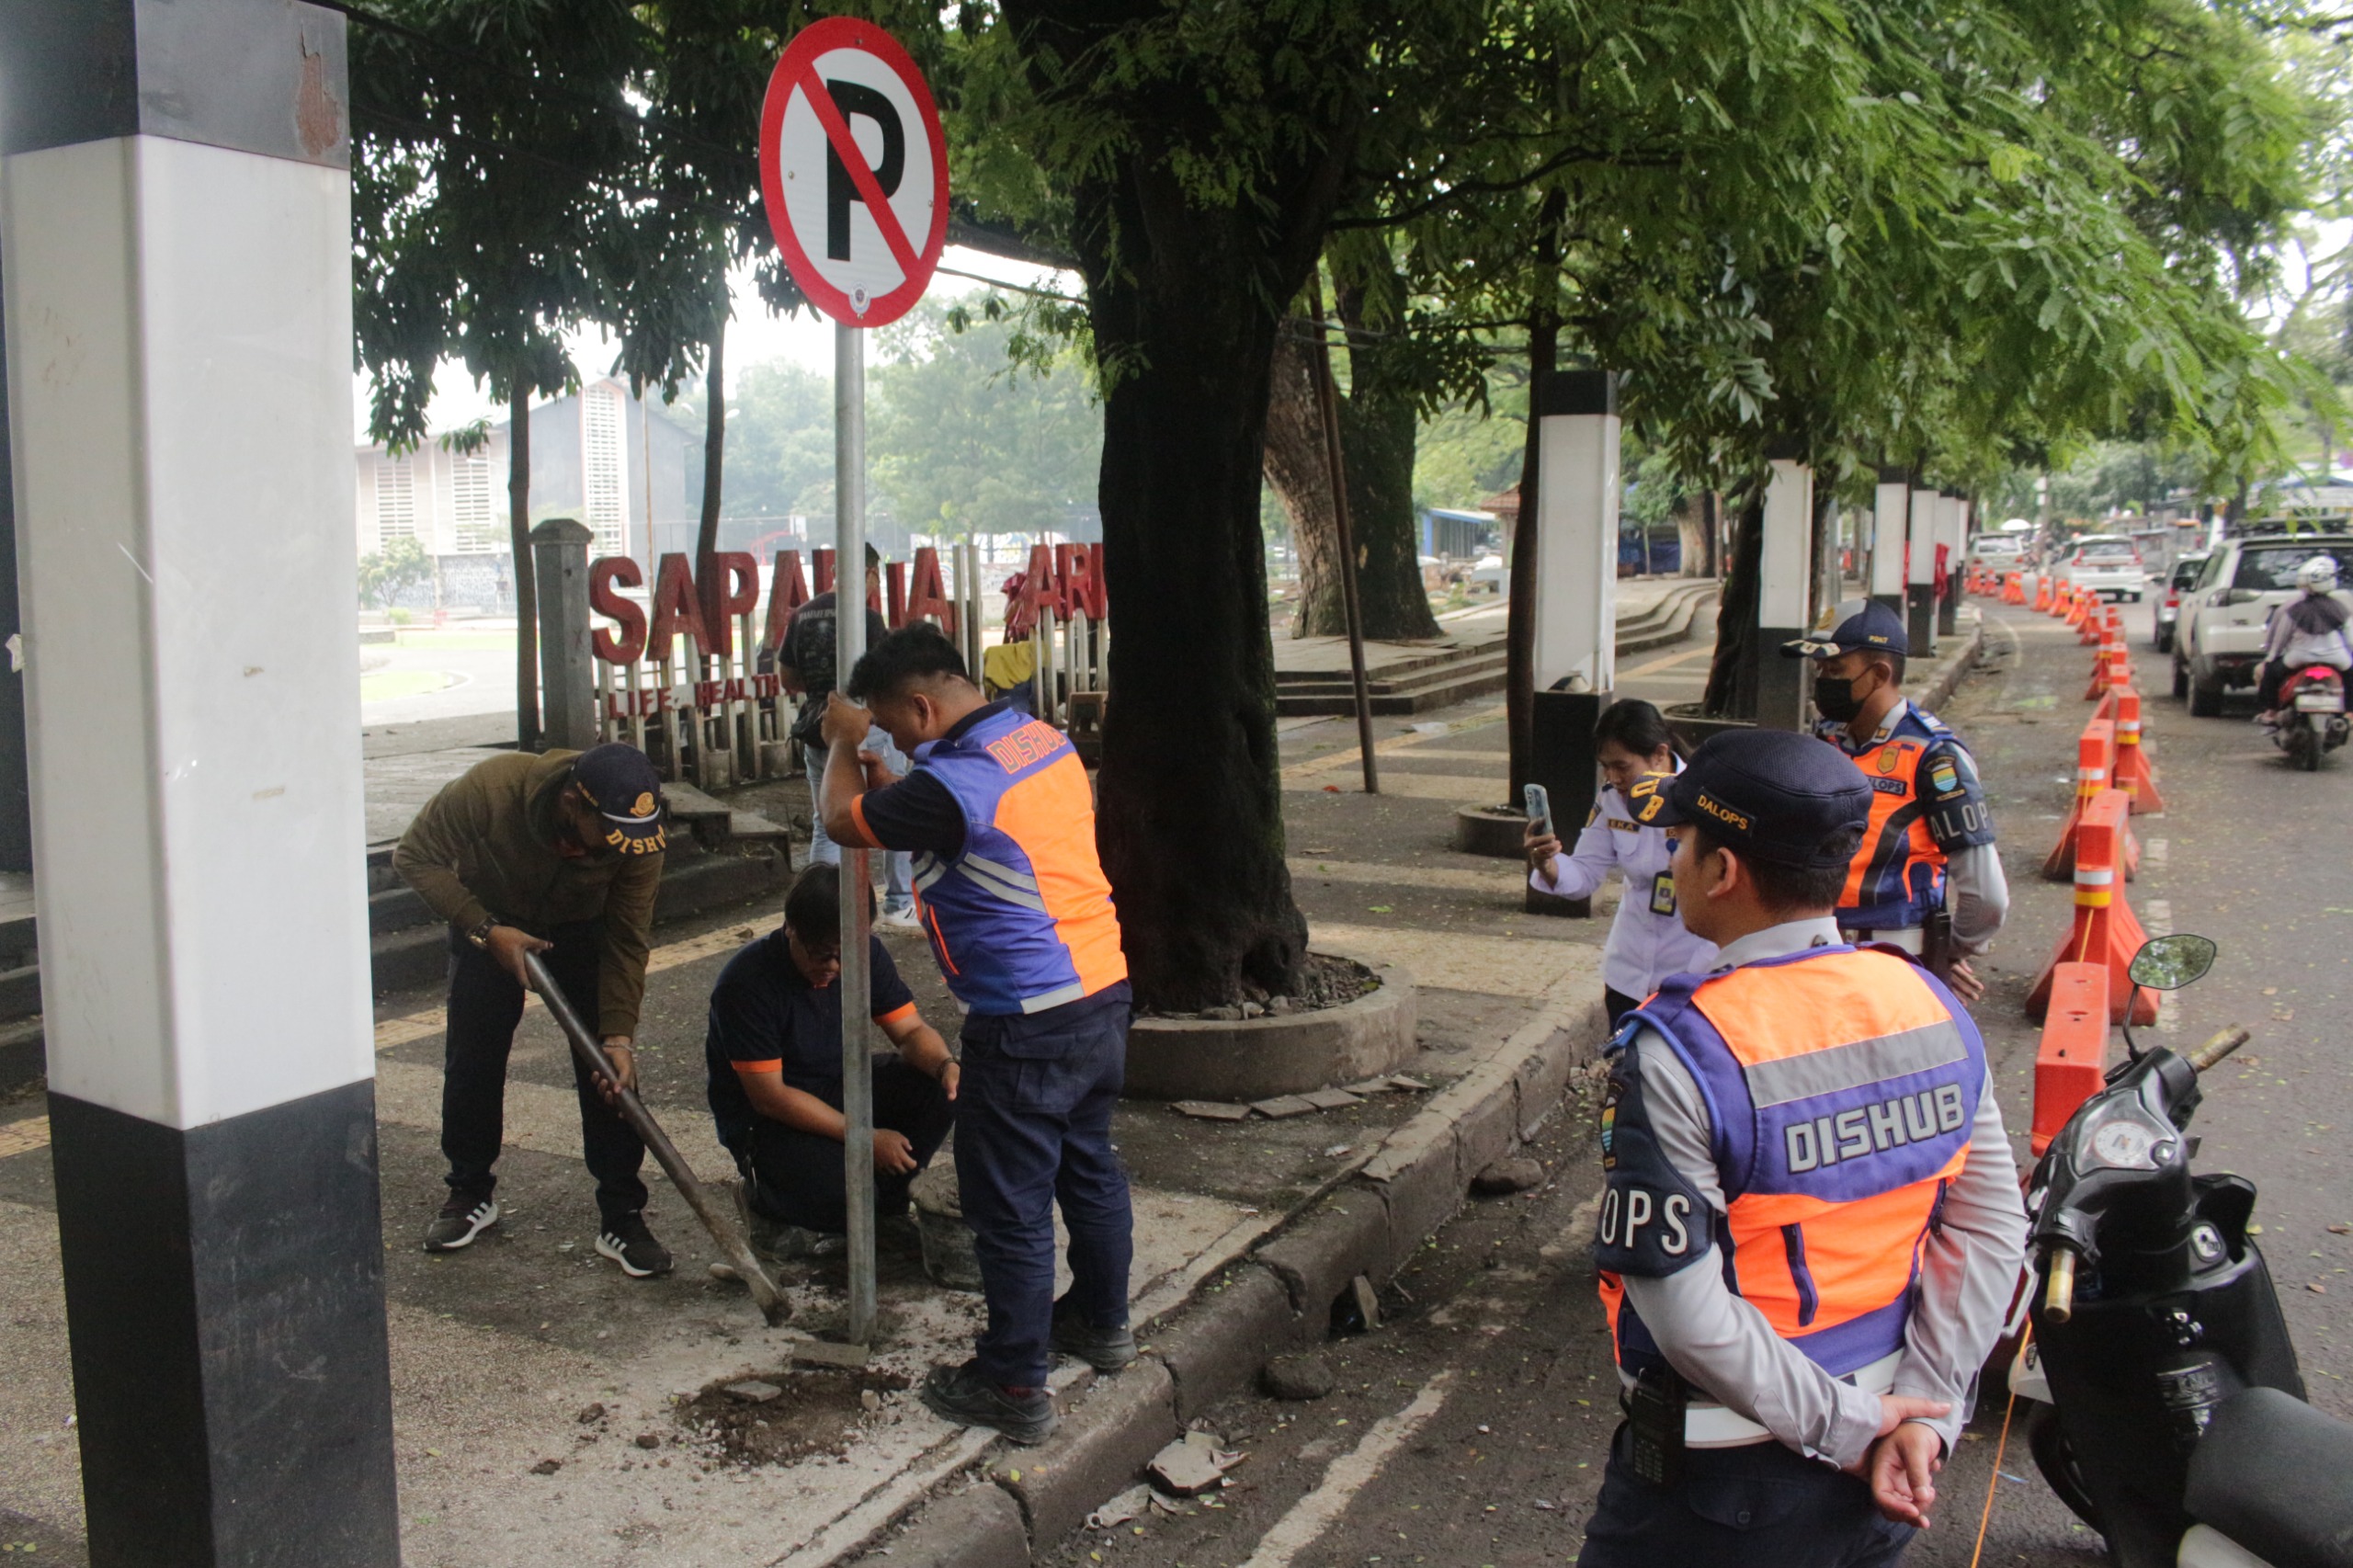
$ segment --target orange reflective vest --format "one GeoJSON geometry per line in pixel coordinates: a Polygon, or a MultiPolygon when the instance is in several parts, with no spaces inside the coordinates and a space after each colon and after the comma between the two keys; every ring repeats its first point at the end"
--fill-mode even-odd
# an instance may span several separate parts
{"type": "MultiPolygon", "coordinates": [[[[1959,748],[1958,737],[1937,719],[1907,702],[1860,753],[1851,750],[1843,730],[1831,725],[1824,736],[1845,750],[1873,790],[1870,820],[1837,902],[1836,919],[1849,932],[1917,928],[1944,905],[1948,853],[1939,843],[1931,820],[1934,801],[1949,798],[1962,788],[1964,768],[1950,758],[1959,748]],[[1924,767],[1936,777],[1923,779],[1924,767]]],[[[1962,829],[1969,841],[1993,842],[1989,824],[1982,835],[1962,829]]],[[[1967,796],[1975,800],[1973,774],[1967,780],[1967,796]]]]}
{"type": "MultiPolygon", "coordinates": [[[[1598,1225],[1601,1260],[1658,1258],[1656,1228],[1670,1221],[1689,1231],[1691,1245],[1665,1248],[1667,1264],[1716,1244],[1730,1289],[1761,1312],[1773,1329],[1836,1377],[1856,1371],[1901,1348],[1921,1246],[1936,1219],[1944,1190],[1963,1167],[1986,1073],[1983,1042],[1968,1015],[1927,972],[1900,953],[1827,946],[1708,976],[1676,976],[1628,1020],[1661,1037],[1694,1078],[1708,1109],[1717,1176],[1728,1206],[1724,1213],[1688,1214],[1690,1199],[1611,1180],[1598,1225]],[[1643,1251],[1643,1226],[1652,1226],[1652,1251],[1643,1251]]],[[[1621,1368],[1636,1375],[1658,1352],[1624,1298],[1620,1275],[1604,1271],[1600,1289],[1621,1368]]]]}

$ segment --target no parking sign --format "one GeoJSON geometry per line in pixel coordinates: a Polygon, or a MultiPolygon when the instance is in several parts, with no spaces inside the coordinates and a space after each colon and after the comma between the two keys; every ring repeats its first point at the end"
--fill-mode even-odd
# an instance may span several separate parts
{"type": "Polygon", "coordinates": [[[831,17],[809,25],[791,40],[772,74],[763,107],[760,149],[764,205],[780,252],[802,293],[826,314],[851,326],[878,327],[902,316],[924,293],[943,248],[948,212],[948,172],[938,110],[919,71],[905,51],[880,27],[853,17],[831,17]]]}

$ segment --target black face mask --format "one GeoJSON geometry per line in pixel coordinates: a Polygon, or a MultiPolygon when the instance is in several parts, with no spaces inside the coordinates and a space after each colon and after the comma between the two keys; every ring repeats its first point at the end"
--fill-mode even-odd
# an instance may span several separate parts
{"type": "Polygon", "coordinates": [[[1814,680],[1813,701],[1819,712],[1826,719],[1836,722],[1849,722],[1860,713],[1862,704],[1854,692],[1855,677],[1836,678],[1817,674],[1814,680]]]}

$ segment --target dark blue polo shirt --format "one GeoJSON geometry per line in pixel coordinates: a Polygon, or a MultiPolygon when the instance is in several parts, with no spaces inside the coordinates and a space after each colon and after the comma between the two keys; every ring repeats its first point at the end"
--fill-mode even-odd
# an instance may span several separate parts
{"type": "MultiPolygon", "coordinates": [[[[812,986],[794,965],[782,927],[743,947],[724,967],[711,994],[706,1047],[709,1101],[722,1142],[733,1147],[760,1119],[740,1083],[740,1074],[780,1071],[785,1085],[813,1095],[838,1110],[843,1105],[840,985],[812,986]]],[[[877,1022],[887,1022],[915,1010],[915,1001],[879,937],[870,937],[870,1013],[877,1022]]]]}

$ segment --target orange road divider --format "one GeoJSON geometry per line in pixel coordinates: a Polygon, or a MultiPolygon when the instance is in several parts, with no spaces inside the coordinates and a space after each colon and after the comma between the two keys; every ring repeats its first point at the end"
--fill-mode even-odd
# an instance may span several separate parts
{"type": "Polygon", "coordinates": [[[2052,609],[2052,616],[2063,620],[2070,616],[2078,598],[2077,590],[2072,583],[2061,581],[2055,589],[2052,609]]]}
{"type": "Polygon", "coordinates": [[[2120,790],[2102,790],[2086,808],[2076,835],[2074,922],[2028,997],[2025,1014],[2031,1021],[2043,1022],[2050,1006],[2056,971],[2062,964],[2085,963],[2103,968],[2108,975],[2108,1012],[2111,1022],[2123,1022],[2129,1006],[2133,1024],[2154,1023],[2156,1011],[2154,993],[2137,992],[2129,980],[2130,960],[2145,939],[2145,932],[2122,895],[2129,803],[2120,790]]]}
{"type": "Polygon", "coordinates": [[[2053,580],[2046,574],[2038,575],[2036,595],[2032,607],[2035,610],[2048,612],[2052,608],[2053,600],[2053,580]]]}
{"type": "Polygon", "coordinates": [[[2157,785],[2157,776],[2142,727],[2140,696],[2131,686],[2114,687],[2116,747],[2112,781],[2128,796],[2131,815],[2161,813],[2166,809],[2157,785]]]}
{"type": "Polygon", "coordinates": [[[2100,630],[2099,604],[2097,595],[2079,595],[2067,623],[2078,632],[2079,645],[2094,645],[2099,641],[2100,630]]]}
{"type": "Polygon", "coordinates": [[[2112,722],[2097,718],[2087,723],[2079,740],[2075,794],[2056,845],[2041,868],[2044,878],[2054,881],[2067,881],[2075,867],[2077,835],[2089,807],[2102,790],[2110,789],[2116,733],[2112,722]]]}
{"type": "Polygon", "coordinates": [[[2007,604],[2021,604],[2025,602],[2022,573],[2012,572],[2006,574],[2001,601],[2007,604]]]}
{"type": "Polygon", "coordinates": [[[2097,963],[2059,962],[2053,970],[2035,1066],[2030,1148],[2038,1159],[2083,1103],[2103,1090],[2109,1048],[2109,973],[2097,963]]]}

